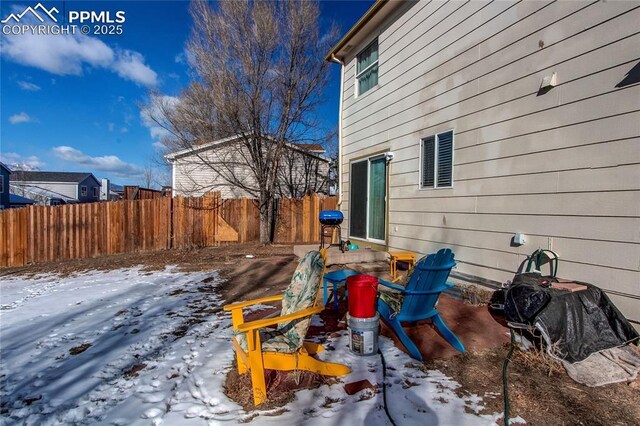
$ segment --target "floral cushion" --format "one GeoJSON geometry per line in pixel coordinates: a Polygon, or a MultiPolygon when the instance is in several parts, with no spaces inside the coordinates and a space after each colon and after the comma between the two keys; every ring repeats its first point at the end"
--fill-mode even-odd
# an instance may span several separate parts
{"type": "MultiPolygon", "coordinates": [[[[314,306],[321,282],[324,266],[321,254],[317,251],[311,251],[302,258],[293,275],[292,279],[283,296],[281,315],[291,314],[314,306]]],[[[269,351],[292,353],[297,351],[303,344],[311,319],[307,317],[279,324],[276,330],[264,330],[260,331],[262,350],[269,351]]],[[[237,332],[234,336],[243,349],[247,351],[247,339],[245,333],[237,332]]]]}
{"type": "MultiPolygon", "coordinates": [[[[260,338],[262,345],[262,350],[265,351],[275,352],[292,353],[297,350],[296,344],[292,342],[284,335],[275,330],[260,330],[260,338]]],[[[234,337],[244,351],[248,351],[248,342],[246,333],[240,332],[234,332],[234,337]]]]}
{"type": "Polygon", "coordinates": [[[394,289],[381,287],[379,289],[379,294],[380,300],[384,301],[396,314],[400,312],[402,306],[404,295],[400,292],[394,289]]]}
{"type": "MultiPolygon", "coordinates": [[[[400,292],[394,289],[382,286],[379,289],[379,295],[380,299],[384,301],[396,314],[400,313],[403,301],[404,295],[400,292]]],[[[406,287],[416,267],[411,268],[403,279],[396,284],[402,287],[406,287]]]]}

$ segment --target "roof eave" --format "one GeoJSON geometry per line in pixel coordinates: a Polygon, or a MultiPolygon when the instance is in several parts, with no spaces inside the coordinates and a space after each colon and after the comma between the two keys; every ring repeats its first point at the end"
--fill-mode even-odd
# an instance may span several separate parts
{"type": "Polygon", "coordinates": [[[377,0],[371,7],[341,39],[325,56],[325,61],[331,61],[336,55],[353,37],[356,34],[363,29],[366,25],[382,8],[389,0],[377,0]]]}

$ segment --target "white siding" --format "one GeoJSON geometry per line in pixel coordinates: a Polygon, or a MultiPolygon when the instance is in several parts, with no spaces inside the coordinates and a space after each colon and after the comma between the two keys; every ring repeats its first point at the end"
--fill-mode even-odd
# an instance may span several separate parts
{"type": "MultiPolygon", "coordinates": [[[[379,46],[379,85],[362,96],[354,98],[354,57],[345,58],[342,122],[342,209],[345,214],[344,236],[349,229],[349,161],[386,150],[396,152],[389,171],[388,247],[428,253],[447,245],[455,250],[459,271],[500,282],[510,279],[527,254],[538,248],[551,248],[561,255],[560,276],[591,282],[605,288],[619,308],[632,320],[640,322],[640,84],[637,76],[640,65],[640,4],[630,1],[600,2],[431,2],[418,2],[378,28],[379,46]],[[419,189],[420,138],[454,128],[454,187],[449,189],[419,189]],[[538,93],[541,80],[556,71],[559,85],[546,93],[538,93]],[[515,231],[529,236],[523,247],[511,247],[510,240],[515,231]]],[[[365,43],[350,52],[355,56],[365,43]]]]}
{"type": "MultiPolygon", "coordinates": [[[[194,196],[200,196],[211,191],[220,191],[222,198],[237,198],[244,197],[257,198],[257,186],[254,175],[250,167],[245,164],[236,165],[232,175],[222,167],[221,163],[229,164],[232,158],[237,156],[237,151],[223,147],[217,147],[214,149],[194,155],[183,156],[175,160],[173,167],[173,180],[174,190],[177,195],[194,196]],[[248,190],[236,185],[231,185],[225,175],[237,178],[242,178],[242,184],[248,190]]],[[[282,160],[281,173],[287,176],[280,175],[279,181],[281,185],[293,186],[294,190],[304,190],[305,172],[310,166],[314,171],[313,162],[304,162],[302,158],[305,154],[296,151],[290,158],[291,163],[288,163],[289,156],[282,160]],[[287,173],[290,166],[292,174],[287,173]]],[[[328,162],[321,160],[316,173],[308,180],[314,183],[313,188],[322,188],[315,192],[326,192],[326,182],[329,166],[328,162]]]]}

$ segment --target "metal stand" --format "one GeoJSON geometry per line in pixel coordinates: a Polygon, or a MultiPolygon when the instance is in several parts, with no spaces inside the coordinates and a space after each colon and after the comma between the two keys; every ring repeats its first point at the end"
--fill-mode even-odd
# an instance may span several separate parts
{"type": "Polygon", "coordinates": [[[330,234],[328,235],[329,239],[329,243],[326,247],[338,246],[344,254],[344,245],[341,238],[341,229],[340,225],[328,225],[323,224],[321,226],[320,245],[320,249],[324,248],[325,240],[326,236],[326,230],[331,230],[330,234]],[[333,231],[337,229],[338,237],[338,243],[334,244],[332,243],[333,237],[333,231]]]}

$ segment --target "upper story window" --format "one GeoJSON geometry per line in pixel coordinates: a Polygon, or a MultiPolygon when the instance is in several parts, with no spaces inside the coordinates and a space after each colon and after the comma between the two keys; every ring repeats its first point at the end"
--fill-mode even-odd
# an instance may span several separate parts
{"type": "Polygon", "coordinates": [[[421,179],[420,184],[421,188],[433,188],[452,187],[453,183],[453,131],[447,131],[431,136],[422,139],[421,144],[421,179]]]}
{"type": "Polygon", "coordinates": [[[4,176],[0,175],[0,193],[3,193],[4,191],[4,176]]]}
{"type": "Polygon", "coordinates": [[[81,186],[81,196],[87,196],[87,186],[83,186],[85,185],[81,186]]]}
{"type": "Polygon", "coordinates": [[[377,38],[358,54],[357,59],[356,71],[357,91],[356,96],[361,95],[378,84],[378,40],[377,38]]]}
{"type": "Polygon", "coordinates": [[[93,187],[92,189],[93,193],[93,197],[99,197],[99,188],[97,187],[93,187]]]}

